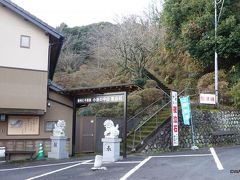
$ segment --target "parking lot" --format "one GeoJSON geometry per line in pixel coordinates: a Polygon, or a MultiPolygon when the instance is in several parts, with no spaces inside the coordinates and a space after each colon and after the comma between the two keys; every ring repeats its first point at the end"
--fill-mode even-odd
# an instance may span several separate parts
{"type": "Polygon", "coordinates": [[[192,151],[188,151],[169,153],[162,153],[158,155],[150,156],[143,155],[133,156],[133,155],[121,161],[113,163],[106,163],[102,165],[108,169],[106,170],[100,170],[92,171],[91,168],[94,162],[94,157],[82,158],[75,158],[68,160],[55,160],[37,161],[25,163],[10,163],[0,162],[0,180],[19,180],[26,179],[30,180],[35,179],[58,179],[62,180],[67,179],[78,179],[99,180],[118,179],[123,180],[127,179],[131,180],[144,179],[160,179],[165,180],[170,179],[186,180],[190,179],[199,180],[223,180],[240,179],[240,146],[236,146],[234,147],[209,148],[192,151]]]}

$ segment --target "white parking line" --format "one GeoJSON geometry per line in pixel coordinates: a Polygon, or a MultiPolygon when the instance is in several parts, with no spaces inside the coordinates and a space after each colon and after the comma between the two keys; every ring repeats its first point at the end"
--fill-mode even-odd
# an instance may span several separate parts
{"type": "Polygon", "coordinates": [[[118,164],[134,164],[142,162],[140,161],[121,161],[117,162],[114,163],[118,164]]]}
{"type": "Polygon", "coordinates": [[[154,159],[154,157],[159,158],[169,158],[184,157],[201,157],[208,156],[212,156],[212,154],[189,154],[187,155],[173,155],[159,156],[152,156],[154,159]]]}
{"type": "Polygon", "coordinates": [[[42,167],[55,166],[70,164],[74,164],[84,162],[82,161],[72,161],[70,162],[58,163],[50,164],[40,165],[32,166],[28,166],[17,168],[2,169],[0,169],[0,172],[9,171],[18,170],[29,169],[42,167]]]}
{"type": "Polygon", "coordinates": [[[185,155],[173,155],[157,156],[150,156],[142,161],[136,166],[128,172],[122,177],[121,176],[120,180],[125,180],[129,177],[134,173],[142,166],[152,158],[172,158],[187,157],[203,157],[212,156],[212,154],[189,154],[185,155]]]}
{"type": "Polygon", "coordinates": [[[41,175],[36,176],[26,179],[27,180],[31,180],[39,178],[45,176],[55,173],[68,169],[75,167],[80,165],[85,164],[91,161],[94,161],[92,160],[86,160],[88,161],[84,161],[84,162],[73,165],[67,167],[52,171],[49,172],[41,175]]]}
{"type": "Polygon", "coordinates": [[[150,155],[149,157],[140,162],[140,163],[128,172],[122,177],[121,176],[120,180],[125,180],[135,172],[148,161],[152,158],[150,155]]]}
{"type": "MultiPolygon", "coordinates": [[[[42,167],[44,167],[57,166],[71,164],[75,164],[83,162],[84,161],[72,161],[70,162],[58,163],[48,164],[40,165],[32,166],[28,166],[16,168],[0,169],[0,172],[11,171],[17,170],[32,169],[42,167]]],[[[118,161],[120,162],[115,162],[113,163],[120,164],[136,164],[142,162],[140,161],[118,161]]],[[[95,164],[92,162],[88,162],[90,163],[83,163],[86,164],[95,164]]],[[[105,164],[111,164],[106,162],[104,162],[102,163],[105,164]]],[[[6,162],[4,161],[0,161],[0,163],[2,162],[6,162]]]]}
{"type": "Polygon", "coordinates": [[[224,169],[214,149],[215,148],[210,148],[211,153],[214,159],[217,166],[218,170],[223,170],[224,169]]]}
{"type": "MultiPolygon", "coordinates": [[[[120,161],[118,162],[104,162],[101,164],[113,164],[111,163],[120,164],[137,164],[141,162],[142,161],[120,161]]],[[[87,164],[95,164],[93,163],[84,163],[87,164]]]]}

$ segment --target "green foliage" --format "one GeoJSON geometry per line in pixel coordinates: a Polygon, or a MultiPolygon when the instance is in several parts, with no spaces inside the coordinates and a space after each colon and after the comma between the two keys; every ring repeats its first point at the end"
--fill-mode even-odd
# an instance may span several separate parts
{"type": "Polygon", "coordinates": [[[160,67],[158,71],[157,70],[154,72],[155,76],[162,80],[163,81],[167,84],[169,84],[173,86],[172,88],[177,89],[180,91],[186,88],[195,88],[198,77],[203,73],[202,66],[199,62],[194,60],[190,55],[190,54],[184,51],[181,47],[176,47],[178,48],[172,49],[170,50],[165,48],[161,49],[161,53],[160,57],[156,60],[158,64],[153,64],[152,70],[156,66],[160,67]]]}
{"type": "Polygon", "coordinates": [[[142,97],[136,94],[130,94],[128,97],[128,113],[129,115],[133,115],[137,110],[141,108],[142,104],[142,97]]]}
{"type": "Polygon", "coordinates": [[[100,40],[103,39],[102,34],[102,32],[106,29],[110,27],[114,27],[114,25],[110,23],[104,22],[99,22],[101,23],[91,24],[86,26],[76,27],[78,26],[71,28],[69,27],[65,24],[64,23],[57,27],[57,30],[65,36],[65,41],[60,55],[59,62],[57,66],[57,71],[62,71],[71,73],[77,71],[81,65],[89,63],[87,62],[89,61],[93,61],[95,58],[95,47],[100,40]]]}
{"type": "Polygon", "coordinates": [[[125,74],[127,73],[122,74],[120,72],[117,76],[112,79],[111,78],[111,83],[118,84],[125,84],[130,82],[131,78],[130,74],[125,74]]]}
{"type": "Polygon", "coordinates": [[[95,114],[92,109],[93,108],[88,107],[86,108],[80,109],[80,113],[79,111],[80,116],[91,116],[95,115],[95,114]]]}
{"type": "MultiPolygon", "coordinates": [[[[230,90],[228,87],[229,84],[227,80],[227,76],[225,72],[222,70],[218,73],[219,79],[218,86],[220,98],[220,103],[229,104],[231,103],[230,96],[230,90]]],[[[214,93],[215,86],[214,85],[214,73],[210,73],[206,74],[200,78],[197,85],[199,92],[208,93],[214,93]]]]}
{"type": "Polygon", "coordinates": [[[153,88],[157,87],[157,83],[153,80],[146,80],[146,82],[144,86],[144,88],[153,88]]]}
{"type": "Polygon", "coordinates": [[[143,87],[145,85],[146,81],[146,79],[144,78],[138,78],[134,80],[134,84],[138,85],[136,86],[143,87]]]}
{"type": "Polygon", "coordinates": [[[113,109],[102,109],[98,111],[97,114],[98,117],[118,117],[122,115],[121,113],[121,115],[118,113],[119,112],[113,109]]]}
{"type": "Polygon", "coordinates": [[[240,63],[237,64],[232,66],[231,70],[230,70],[228,75],[229,81],[231,85],[235,85],[237,82],[238,84],[238,82],[240,78],[240,63]]]}
{"type": "MultiPolygon", "coordinates": [[[[163,21],[166,28],[167,38],[166,44],[168,48],[174,49],[172,48],[182,47],[189,52],[191,56],[204,63],[206,70],[210,67],[213,68],[213,64],[215,44],[216,42],[217,51],[219,55],[219,66],[222,68],[227,68],[234,64],[239,60],[240,54],[240,43],[239,39],[240,35],[240,27],[239,0],[225,0],[225,3],[223,7],[220,20],[218,24],[217,40],[215,42],[214,19],[214,1],[204,0],[166,0],[165,2],[163,14],[163,21]]],[[[220,10],[220,3],[218,9],[218,14],[220,10]]]]}
{"type": "Polygon", "coordinates": [[[232,87],[231,92],[232,100],[234,104],[235,107],[240,108],[240,80],[236,85],[232,87]]]}
{"type": "Polygon", "coordinates": [[[70,88],[90,87],[93,86],[100,85],[102,81],[102,77],[103,77],[105,70],[104,72],[101,68],[97,71],[94,70],[90,70],[87,66],[81,66],[80,71],[73,72],[69,74],[70,73],[63,72],[59,72],[55,73],[54,80],[57,83],[69,89],[70,88]]]}
{"type": "MultiPolygon", "coordinates": [[[[140,109],[147,106],[148,105],[160,98],[163,97],[163,92],[160,90],[156,88],[148,88],[129,94],[128,99],[128,116],[132,116],[133,115],[140,109]]],[[[91,104],[89,108],[90,108],[92,113],[93,111],[97,116],[102,117],[122,117],[123,115],[123,103],[110,103],[104,104],[98,103],[96,104],[91,104]]],[[[87,112],[90,112],[87,109],[83,111],[87,114],[87,112]]]]}
{"type": "Polygon", "coordinates": [[[143,89],[142,91],[137,92],[137,96],[138,95],[142,97],[142,100],[143,106],[146,106],[150,104],[160,98],[163,97],[163,92],[160,90],[156,88],[145,88],[147,89],[143,89]]]}
{"type": "MultiPolygon", "coordinates": [[[[197,86],[200,92],[214,92],[214,73],[208,73],[204,75],[199,79],[197,86]]],[[[224,71],[222,70],[220,70],[218,75],[219,77],[219,81],[220,79],[219,83],[226,84],[227,80],[227,77],[224,71]]]]}

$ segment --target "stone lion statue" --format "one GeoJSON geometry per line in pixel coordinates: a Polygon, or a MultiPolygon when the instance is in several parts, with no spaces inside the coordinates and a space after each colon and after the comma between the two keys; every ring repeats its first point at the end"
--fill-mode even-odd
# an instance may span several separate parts
{"type": "Polygon", "coordinates": [[[119,132],[118,127],[119,129],[118,123],[115,127],[113,121],[108,119],[108,121],[107,119],[104,123],[104,126],[106,129],[104,133],[105,138],[118,138],[119,132]]]}
{"type": "Polygon", "coordinates": [[[65,128],[66,124],[65,120],[58,120],[58,121],[55,125],[53,131],[53,136],[65,136],[65,128]]]}

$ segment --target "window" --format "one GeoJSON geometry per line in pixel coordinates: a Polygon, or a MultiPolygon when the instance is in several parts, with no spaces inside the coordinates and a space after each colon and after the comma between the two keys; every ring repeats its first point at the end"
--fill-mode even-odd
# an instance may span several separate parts
{"type": "Polygon", "coordinates": [[[56,121],[46,121],[45,124],[45,131],[52,132],[56,123],[56,121]]]}
{"type": "Polygon", "coordinates": [[[0,123],[2,121],[6,121],[6,115],[2,114],[0,114],[0,123]]]}
{"type": "Polygon", "coordinates": [[[22,35],[21,34],[20,43],[20,47],[23,48],[30,48],[30,43],[31,37],[30,36],[22,35]]]}

